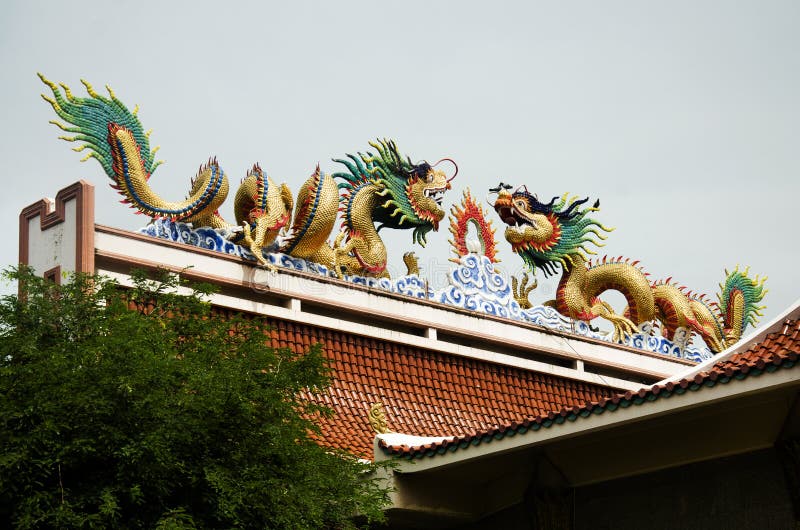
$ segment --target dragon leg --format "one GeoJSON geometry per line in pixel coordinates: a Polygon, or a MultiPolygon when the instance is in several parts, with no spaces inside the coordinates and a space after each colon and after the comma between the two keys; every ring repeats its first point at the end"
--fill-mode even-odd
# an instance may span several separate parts
{"type": "MultiPolygon", "coordinates": [[[[255,236],[253,238],[253,233],[249,224],[245,222],[242,226],[243,230],[242,243],[247,246],[250,251],[261,265],[271,272],[275,272],[277,270],[275,266],[264,258],[263,253],[264,247],[269,245],[267,234],[268,230],[264,224],[256,223],[255,236]]],[[[274,239],[274,234],[271,238],[274,239]]]]}
{"type": "Polygon", "coordinates": [[[612,324],[614,329],[613,340],[617,342],[622,342],[626,336],[630,336],[638,332],[638,327],[633,321],[626,317],[615,313],[609,304],[597,299],[591,308],[591,313],[607,320],[612,324]]]}
{"type": "Polygon", "coordinates": [[[419,276],[420,273],[419,268],[418,258],[413,251],[410,251],[403,254],[403,260],[406,265],[407,269],[407,275],[415,275],[419,276]]]}
{"type": "Polygon", "coordinates": [[[538,287],[538,281],[535,277],[531,277],[529,282],[529,276],[526,271],[519,280],[516,276],[512,276],[512,293],[515,300],[519,303],[521,310],[530,309],[532,305],[529,298],[529,293],[538,287]]]}
{"type": "Polygon", "coordinates": [[[334,245],[336,260],[337,271],[343,270],[349,274],[363,274],[375,277],[389,277],[385,267],[387,262],[386,249],[379,239],[371,245],[363,238],[358,236],[351,236],[347,242],[341,244],[344,234],[340,233],[334,245]]]}
{"type": "Polygon", "coordinates": [[[263,250],[268,248],[275,240],[279,233],[285,229],[291,215],[293,200],[289,188],[284,184],[278,186],[264,172],[257,163],[249,172],[237,191],[234,203],[234,209],[237,223],[244,228],[239,240],[233,242],[246,244],[250,250],[262,266],[274,271],[274,266],[268,264],[263,255],[263,250]]]}
{"type": "Polygon", "coordinates": [[[332,247],[324,245],[318,250],[315,256],[319,257],[319,254],[324,254],[326,260],[325,262],[336,274],[338,278],[343,278],[343,274],[355,274],[358,270],[358,263],[353,257],[349,255],[351,249],[343,248],[348,246],[346,242],[343,246],[343,241],[347,233],[342,230],[337,236],[332,247]]]}

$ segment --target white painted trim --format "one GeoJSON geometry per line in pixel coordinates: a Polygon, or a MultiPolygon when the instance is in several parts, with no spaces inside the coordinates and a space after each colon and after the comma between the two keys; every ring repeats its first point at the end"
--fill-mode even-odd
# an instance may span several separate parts
{"type": "Polygon", "coordinates": [[[418,436],[399,433],[391,432],[389,433],[380,433],[376,435],[375,442],[382,441],[389,445],[399,445],[416,446],[420,445],[440,442],[453,439],[453,436],[429,437],[418,436]]]}

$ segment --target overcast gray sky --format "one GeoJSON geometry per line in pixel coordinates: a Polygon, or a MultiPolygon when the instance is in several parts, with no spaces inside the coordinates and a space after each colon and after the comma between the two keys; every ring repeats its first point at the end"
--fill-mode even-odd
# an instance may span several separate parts
{"type": "MultiPolygon", "coordinates": [[[[286,181],[294,192],[320,161],[325,171],[338,168],[329,159],[367,148],[370,138],[390,136],[414,159],[454,158],[461,168],[446,205],[458,201],[465,186],[481,197],[500,180],[526,186],[543,198],[570,192],[602,200],[598,219],[615,228],[603,252],[639,259],[654,278],[671,276],[695,290],[715,295],[725,267],[748,263],[754,272],[768,275],[767,316],[775,316],[798,298],[796,216],[800,169],[800,3],[796,1],[456,2],[190,2],[110,1],[54,2],[5,0],[0,24],[3,186],[1,216],[9,234],[0,263],[17,262],[17,217],[21,208],[81,178],[97,184],[97,222],[132,230],[145,221],[121,204],[98,163],[82,163],[52,124],[53,111],[39,96],[45,88],[34,74],[39,71],[85,95],[78,79],[86,78],[99,89],[108,82],[127,105],[141,105],[139,116],[167,163],[156,171],[150,184],[167,199],[183,199],[198,165],[214,154],[235,184],[256,161],[277,181],[286,181]]],[[[417,252],[430,275],[440,277],[449,253],[447,223],[417,252]]],[[[411,244],[411,233],[397,231],[389,241],[392,270],[400,271],[400,256],[411,244]]],[[[521,270],[521,262],[499,233],[502,264],[509,271],[521,270]]],[[[536,302],[553,297],[552,285],[541,284],[536,302]]],[[[230,203],[222,211],[233,219],[230,203]]]]}

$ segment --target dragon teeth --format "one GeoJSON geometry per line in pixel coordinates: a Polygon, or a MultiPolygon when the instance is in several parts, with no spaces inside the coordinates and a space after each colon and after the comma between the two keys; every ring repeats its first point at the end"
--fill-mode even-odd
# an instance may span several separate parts
{"type": "Polygon", "coordinates": [[[443,197],[445,190],[443,187],[438,189],[428,189],[424,190],[425,196],[432,199],[440,206],[442,205],[443,197]]]}

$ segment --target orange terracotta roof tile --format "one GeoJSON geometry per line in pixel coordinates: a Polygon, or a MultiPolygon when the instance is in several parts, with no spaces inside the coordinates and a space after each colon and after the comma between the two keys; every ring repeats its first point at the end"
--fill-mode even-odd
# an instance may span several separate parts
{"type": "Polygon", "coordinates": [[[369,406],[378,401],[383,403],[389,430],[420,436],[465,436],[542,414],[565,405],[577,405],[615,395],[617,391],[611,388],[472,359],[455,357],[448,354],[275,319],[267,319],[273,330],[271,334],[273,347],[287,347],[297,352],[306,351],[311,343],[323,342],[325,354],[332,362],[333,382],[325,394],[307,397],[331,407],[335,413],[334,418],[320,420],[320,442],[326,445],[346,450],[360,457],[372,458],[374,433],[368,421],[369,406]]]}

